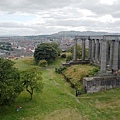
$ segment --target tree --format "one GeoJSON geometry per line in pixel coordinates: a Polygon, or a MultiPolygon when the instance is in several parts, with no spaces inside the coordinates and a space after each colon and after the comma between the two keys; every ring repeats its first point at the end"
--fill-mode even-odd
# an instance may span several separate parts
{"type": "Polygon", "coordinates": [[[0,58],[0,105],[7,104],[9,104],[14,101],[16,97],[20,94],[23,89],[22,88],[22,84],[20,80],[20,75],[18,69],[17,69],[13,67],[14,63],[15,62],[6,59],[0,58]]]}
{"type": "Polygon", "coordinates": [[[23,84],[23,85],[28,93],[30,94],[30,100],[34,99],[33,98],[33,95],[34,91],[42,91],[43,87],[42,78],[40,72],[37,68],[32,68],[25,71],[22,71],[21,74],[21,80],[23,84]]]}
{"type": "Polygon", "coordinates": [[[58,54],[56,50],[54,50],[56,49],[52,47],[51,44],[47,43],[43,43],[39,45],[38,45],[36,49],[35,50],[34,54],[35,62],[37,63],[41,60],[46,60],[48,63],[56,59],[56,58],[58,54]]]}
{"type": "MultiPolygon", "coordinates": [[[[82,56],[82,47],[79,43],[77,46],[77,56],[80,60],[82,56]]],[[[73,57],[74,50],[74,46],[72,46],[69,51],[73,54],[72,55],[73,57]]],[[[88,57],[88,49],[86,47],[85,52],[85,57],[88,57]]]]}
{"type": "Polygon", "coordinates": [[[59,47],[59,44],[56,42],[51,42],[52,47],[56,49],[58,54],[59,56],[62,51],[59,47]]]}
{"type": "MultiPolygon", "coordinates": [[[[77,46],[77,56],[80,60],[82,56],[82,47],[79,43],[77,46]]],[[[70,50],[72,54],[73,57],[74,50],[74,46],[72,46],[70,50]]]]}
{"type": "Polygon", "coordinates": [[[73,55],[68,55],[66,58],[66,62],[68,62],[72,60],[73,59],[73,55]]]}

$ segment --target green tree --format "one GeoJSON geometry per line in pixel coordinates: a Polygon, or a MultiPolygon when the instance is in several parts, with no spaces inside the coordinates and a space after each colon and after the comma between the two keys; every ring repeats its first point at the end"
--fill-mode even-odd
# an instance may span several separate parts
{"type": "Polygon", "coordinates": [[[62,51],[59,47],[59,44],[56,42],[51,42],[52,47],[56,49],[58,54],[59,56],[62,51]]]}
{"type": "Polygon", "coordinates": [[[36,68],[32,68],[25,71],[22,71],[21,74],[21,80],[23,84],[23,85],[28,93],[30,94],[30,100],[34,99],[33,98],[33,95],[34,91],[38,91],[36,92],[41,91],[42,91],[43,87],[42,79],[41,75],[40,70],[39,70],[36,68]]]}
{"type": "Polygon", "coordinates": [[[68,55],[66,58],[66,62],[68,62],[72,60],[73,59],[73,55],[68,55]]]}
{"type": "MultiPolygon", "coordinates": [[[[82,47],[79,43],[77,46],[77,56],[80,60],[82,56],[82,47]]],[[[70,50],[70,51],[72,54],[73,57],[74,50],[74,46],[72,46],[70,50]]]]}
{"type": "Polygon", "coordinates": [[[20,75],[18,69],[17,69],[13,67],[14,63],[15,62],[6,59],[0,58],[0,105],[7,104],[8,104],[14,101],[15,99],[20,93],[23,89],[22,90],[22,85],[20,81],[20,75]]]}
{"type": "MultiPolygon", "coordinates": [[[[82,55],[82,47],[79,43],[77,46],[77,55],[78,59],[81,59],[82,55]]],[[[72,54],[73,57],[74,50],[74,46],[72,46],[69,50],[72,54]]],[[[88,49],[86,47],[85,52],[85,57],[88,57],[88,49]]]]}
{"type": "Polygon", "coordinates": [[[35,62],[37,63],[41,60],[46,60],[48,63],[54,60],[55,60],[58,55],[57,50],[56,52],[55,48],[52,47],[51,44],[47,43],[43,43],[39,45],[38,45],[36,49],[35,50],[34,54],[35,62]]]}

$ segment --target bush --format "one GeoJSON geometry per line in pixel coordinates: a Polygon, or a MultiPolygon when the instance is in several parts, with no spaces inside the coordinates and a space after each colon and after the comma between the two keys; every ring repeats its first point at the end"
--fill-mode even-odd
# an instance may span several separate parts
{"type": "Polygon", "coordinates": [[[92,70],[95,72],[95,73],[99,71],[100,69],[96,67],[92,70]]]}
{"type": "Polygon", "coordinates": [[[63,73],[61,72],[67,68],[65,67],[58,67],[60,68],[55,68],[55,72],[56,72],[60,74],[63,73]]]}
{"type": "Polygon", "coordinates": [[[93,76],[97,73],[99,72],[97,71],[101,70],[97,67],[95,67],[95,69],[94,67],[92,71],[91,69],[88,73],[89,75],[93,76]]]}
{"type": "Polygon", "coordinates": [[[38,64],[38,65],[42,67],[46,67],[47,65],[47,61],[45,60],[40,60],[38,64]]]}
{"type": "Polygon", "coordinates": [[[62,54],[61,57],[62,58],[66,58],[66,54],[62,54]]]}
{"type": "Polygon", "coordinates": [[[72,55],[70,55],[66,57],[66,62],[71,61],[73,59],[72,55]]]}

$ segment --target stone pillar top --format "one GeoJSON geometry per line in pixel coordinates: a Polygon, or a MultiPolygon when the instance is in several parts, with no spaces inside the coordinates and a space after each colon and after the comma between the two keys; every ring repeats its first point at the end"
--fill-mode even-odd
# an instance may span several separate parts
{"type": "Polygon", "coordinates": [[[90,36],[75,36],[75,39],[82,39],[80,40],[85,39],[89,39],[90,36]]]}
{"type": "Polygon", "coordinates": [[[95,39],[102,40],[103,38],[103,36],[90,36],[90,39],[95,39]]]}

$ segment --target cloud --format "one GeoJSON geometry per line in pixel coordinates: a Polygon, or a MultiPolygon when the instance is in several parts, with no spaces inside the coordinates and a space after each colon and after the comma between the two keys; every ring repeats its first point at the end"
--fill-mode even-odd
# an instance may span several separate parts
{"type": "Polygon", "coordinates": [[[49,34],[64,30],[80,30],[78,31],[87,30],[102,31],[115,32],[119,32],[120,30],[119,23],[120,25],[120,1],[118,0],[66,0],[11,0],[13,1],[7,0],[1,0],[0,3],[0,35],[6,34],[8,35],[12,34],[21,35],[30,35],[45,34],[49,34]]]}

